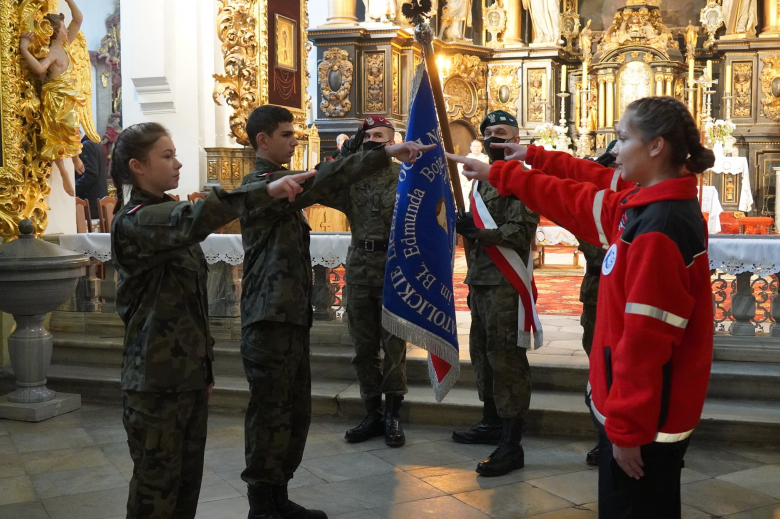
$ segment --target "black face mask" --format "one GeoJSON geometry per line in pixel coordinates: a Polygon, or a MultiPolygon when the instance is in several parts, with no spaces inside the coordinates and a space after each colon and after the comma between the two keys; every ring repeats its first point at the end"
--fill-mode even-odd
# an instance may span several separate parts
{"type": "Polygon", "coordinates": [[[384,146],[389,143],[386,142],[366,141],[362,144],[362,150],[365,151],[369,151],[377,149],[384,146]]]}
{"type": "Polygon", "coordinates": [[[497,143],[505,143],[509,142],[509,139],[500,138],[494,137],[490,137],[483,140],[486,152],[489,158],[491,163],[500,160],[504,160],[505,156],[505,148],[492,148],[490,144],[497,143]]]}

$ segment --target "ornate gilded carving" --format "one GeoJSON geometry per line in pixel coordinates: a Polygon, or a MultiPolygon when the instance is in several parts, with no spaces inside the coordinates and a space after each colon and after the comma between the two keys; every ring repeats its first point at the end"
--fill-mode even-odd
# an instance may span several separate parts
{"type": "Polygon", "coordinates": [[[684,103],[684,80],[679,78],[675,81],[674,92],[674,97],[680,101],[684,103]]]}
{"type": "Polygon", "coordinates": [[[653,95],[653,73],[649,66],[642,61],[632,61],[627,63],[620,71],[618,75],[618,112],[616,115],[619,117],[630,103],[637,99],[653,95]]]}
{"type": "Polygon", "coordinates": [[[671,30],[663,24],[659,8],[642,2],[642,5],[632,6],[627,6],[618,10],[615,14],[612,25],[604,33],[598,46],[598,50],[607,53],[620,47],[641,45],[651,47],[655,49],[668,59],[668,49],[680,47],[674,39],[671,30]]]}
{"type": "Polygon", "coordinates": [[[566,45],[565,47],[569,52],[573,52],[573,44],[579,33],[580,23],[580,17],[573,2],[565,2],[565,7],[560,16],[561,21],[560,25],[561,29],[561,34],[566,40],[566,45]]]}
{"type": "Polygon", "coordinates": [[[700,21],[708,34],[708,37],[704,44],[704,49],[709,49],[714,43],[714,36],[717,31],[725,22],[721,5],[717,0],[707,0],[707,5],[700,11],[700,21]]]}
{"type": "Polygon", "coordinates": [[[528,112],[527,116],[529,121],[540,122],[545,122],[545,105],[540,103],[546,99],[545,93],[547,84],[546,77],[547,72],[546,69],[530,69],[528,72],[528,112]]]}
{"type": "Polygon", "coordinates": [[[515,65],[498,65],[490,67],[489,96],[489,109],[491,112],[499,109],[504,110],[516,116],[517,114],[516,102],[520,94],[520,83],[518,77],[519,66],[515,65]]]}
{"type": "Polygon", "coordinates": [[[490,34],[490,40],[486,44],[487,46],[495,48],[500,47],[502,43],[499,38],[499,34],[503,33],[506,29],[507,20],[506,11],[497,1],[487,8],[483,8],[483,18],[485,25],[484,29],[490,34]]]}
{"type": "Polygon", "coordinates": [[[753,67],[753,62],[744,62],[742,63],[735,63],[733,67],[734,72],[733,75],[734,106],[733,117],[752,117],[752,89],[753,67]]]}
{"type": "Polygon", "coordinates": [[[768,56],[760,58],[763,64],[762,74],[760,78],[762,91],[765,97],[761,102],[763,109],[763,114],[768,118],[774,121],[780,121],[780,56],[768,56]]]}
{"type": "Polygon", "coordinates": [[[326,50],[318,67],[318,79],[322,96],[320,108],[325,115],[331,117],[343,117],[350,111],[352,104],[348,98],[351,88],[353,77],[353,65],[349,58],[348,52],[339,48],[336,47],[326,50]]]}
{"type": "MultiPolygon", "coordinates": [[[[250,145],[246,130],[246,122],[251,111],[261,103],[262,96],[258,96],[258,53],[261,49],[257,39],[258,17],[258,6],[256,0],[218,0],[219,12],[217,16],[217,35],[222,43],[221,47],[224,58],[225,75],[215,74],[216,85],[213,94],[214,102],[220,105],[219,97],[223,97],[233,111],[230,117],[231,136],[235,137],[237,142],[244,145],[250,145]]],[[[267,38],[263,44],[267,56],[267,38]]]]}
{"type": "Polygon", "coordinates": [[[444,86],[444,93],[448,98],[448,115],[450,120],[465,119],[475,127],[479,126],[487,112],[487,97],[485,89],[487,82],[487,65],[476,56],[456,54],[452,57],[449,77],[444,86]]]}
{"type": "Polygon", "coordinates": [[[364,53],[365,67],[364,66],[366,82],[365,87],[366,99],[365,112],[383,112],[385,109],[385,101],[384,97],[385,85],[385,52],[368,52],[364,53]]]}
{"type": "Polygon", "coordinates": [[[396,53],[393,53],[393,58],[392,67],[393,71],[392,86],[392,111],[397,114],[400,113],[400,94],[399,96],[401,76],[400,67],[400,54],[396,53]]]}

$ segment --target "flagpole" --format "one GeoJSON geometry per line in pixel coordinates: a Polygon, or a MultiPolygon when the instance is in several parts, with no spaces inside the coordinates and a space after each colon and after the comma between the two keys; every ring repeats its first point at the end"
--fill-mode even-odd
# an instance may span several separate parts
{"type": "MultiPolygon", "coordinates": [[[[416,17],[415,38],[422,48],[434,98],[435,106],[439,121],[445,151],[454,155],[454,149],[441,82],[435,57],[435,53],[432,43],[434,35],[431,27],[423,17],[416,17]]],[[[457,163],[448,159],[447,162],[449,175],[458,213],[462,217],[465,213],[465,205],[458,172],[457,163]]]]}

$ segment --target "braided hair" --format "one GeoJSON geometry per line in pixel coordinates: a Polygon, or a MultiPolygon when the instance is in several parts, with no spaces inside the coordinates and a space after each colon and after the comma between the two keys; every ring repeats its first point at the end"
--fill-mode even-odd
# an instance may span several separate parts
{"type": "Polygon", "coordinates": [[[690,172],[701,173],[712,167],[715,161],[715,157],[713,151],[704,147],[700,140],[700,133],[690,112],[684,104],[675,98],[667,96],[658,96],[641,98],[631,103],[627,108],[626,112],[631,112],[628,121],[629,126],[642,133],[645,143],[662,136],[671,148],[670,160],[677,166],[685,166],[690,172]]]}
{"type": "Polygon", "coordinates": [[[113,212],[117,213],[124,203],[123,198],[123,189],[125,185],[132,186],[134,178],[129,164],[132,159],[143,161],[147,160],[149,153],[159,139],[165,136],[169,136],[167,129],[158,123],[148,122],[133,125],[125,129],[120,133],[114,146],[110,168],[110,175],[117,191],[117,203],[113,212]]]}

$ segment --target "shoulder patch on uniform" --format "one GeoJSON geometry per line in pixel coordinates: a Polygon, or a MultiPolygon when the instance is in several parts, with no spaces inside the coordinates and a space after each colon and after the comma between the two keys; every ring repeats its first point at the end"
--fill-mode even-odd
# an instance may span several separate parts
{"type": "Polygon", "coordinates": [[[125,214],[133,214],[141,208],[142,208],[144,204],[140,204],[133,208],[126,212],[128,213],[125,214]]]}

